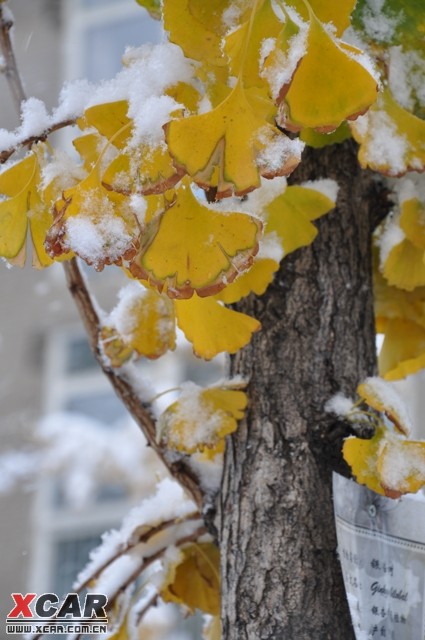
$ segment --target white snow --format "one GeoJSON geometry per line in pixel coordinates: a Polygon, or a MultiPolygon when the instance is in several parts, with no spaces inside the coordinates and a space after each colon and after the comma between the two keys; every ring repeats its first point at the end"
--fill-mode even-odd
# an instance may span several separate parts
{"type": "Polygon", "coordinates": [[[302,182],[301,186],[312,189],[318,191],[327,197],[335,203],[336,203],[339,188],[338,184],[335,180],[331,179],[323,178],[325,179],[320,179],[302,182]]]}
{"type": "Polygon", "coordinates": [[[65,223],[67,246],[82,258],[95,266],[102,265],[105,260],[113,262],[119,259],[133,245],[133,238],[128,232],[123,219],[115,214],[114,206],[112,202],[106,195],[102,195],[93,190],[87,192],[87,196],[78,216],[70,216],[65,223]]]}
{"type": "Polygon", "coordinates": [[[385,408],[387,413],[394,416],[400,424],[406,436],[411,432],[413,427],[411,418],[406,404],[394,385],[395,384],[378,377],[369,377],[364,382],[368,392],[380,402],[385,408]]]}
{"type": "Polygon", "coordinates": [[[207,496],[214,496],[220,488],[223,469],[223,454],[217,454],[211,459],[206,458],[202,453],[195,453],[190,457],[189,464],[197,476],[199,480],[201,488],[207,496]]]}
{"type": "Polygon", "coordinates": [[[300,31],[289,40],[288,45],[288,50],[284,52],[279,48],[275,48],[275,54],[273,64],[265,64],[272,50],[273,43],[271,39],[265,39],[262,44],[260,52],[260,70],[261,76],[265,78],[269,84],[273,98],[277,99],[283,86],[289,83],[295,71],[300,60],[307,53],[307,41],[308,27],[306,23],[301,23],[300,31]]]}
{"type": "Polygon", "coordinates": [[[406,171],[406,163],[405,159],[409,148],[409,144],[407,138],[399,133],[396,126],[391,118],[387,115],[385,111],[371,110],[364,115],[357,118],[351,125],[356,132],[362,136],[367,135],[366,143],[364,147],[365,153],[365,160],[372,165],[387,166],[389,175],[395,176],[406,171]]]}
{"type": "Polygon", "coordinates": [[[405,490],[409,488],[408,478],[416,474],[425,478],[425,453],[423,448],[419,447],[402,447],[400,441],[390,442],[387,442],[381,458],[380,474],[384,485],[391,489],[400,490],[405,490]]]}
{"type": "Polygon", "coordinates": [[[338,392],[327,401],[324,407],[326,412],[331,413],[343,418],[348,418],[353,411],[355,402],[350,398],[346,397],[342,392],[338,392]]]}
{"type": "Polygon", "coordinates": [[[279,264],[284,256],[284,252],[282,242],[276,232],[273,231],[272,233],[266,233],[260,241],[259,246],[259,250],[254,260],[255,261],[263,259],[269,259],[273,260],[279,264]]]}
{"type": "Polygon", "coordinates": [[[63,151],[59,150],[55,150],[52,158],[49,163],[44,166],[41,173],[42,178],[40,187],[43,191],[53,180],[56,180],[55,190],[58,198],[62,191],[70,188],[83,179],[86,175],[85,170],[80,166],[63,151]]]}
{"type": "Polygon", "coordinates": [[[405,234],[399,225],[399,216],[394,216],[386,220],[383,230],[377,241],[380,251],[380,265],[382,269],[394,247],[401,243],[405,238],[405,234]]]}
{"type": "Polygon", "coordinates": [[[425,106],[425,59],[416,51],[404,51],[401,46],[395,46],[389,49],[388,73],[389,85],[392,94],[398,103],[405,108],[411,111],[414,109],[416,99],[420,106],[425,106]]]}
{"type": "Polygon", "coordinates": [[[403,18],[402,13],[389,15],[389,9],[384,13],[385,0],[367,0],[362,13],[362,18],[367,35],[374,40],[380,42],[389,42],[394,35],[396,28],[403,18]]]}
{"type": "Polygon", "coordinates": [[[300,161],[302,152],[306,144],[298,138],[291,139],[283,134],[274,134],[268,127],[264,127],[258,132],[256,140],[262,147],[260,152],[257,156],[256,161],[258,167],[263,174],[276,174],[291,159],[296,159],[300,161]]]}

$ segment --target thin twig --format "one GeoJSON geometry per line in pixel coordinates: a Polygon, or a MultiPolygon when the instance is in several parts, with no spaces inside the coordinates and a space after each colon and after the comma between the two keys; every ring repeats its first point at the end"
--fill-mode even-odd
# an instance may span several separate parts
{"type": "Polygon", "coordinates": [[[3,3],[0,2],[0,31],[1,35],[0,40],[0,45],[4,60],[3,72],[5,75],[9,85],[18,113],[20,113],[20,108],[21,104],[26,98],[25,93],[18,69],[10,36],[10,31],[13,26],[13,22],[5,14],[3,3]]]}
{"type": "Polygon", "coordinates": [[[67,119],[53,124],[38,135],[34,135],[26,138],[18,142],[16,146],[11,147],[0,152],[0,164],[4,164],[18,149],[24,146],[28,146],[30,147],[37,142],[44,141],[53,133],[59,130],[76,124],[76,119],[67,119]]]}
{"type": "Polygon", "coordinates": [[[92,299],[75,258],[63,264],[69,290],[79,311],[83,321],[91,348],[99,365],[111,383],[115,392],[143,432],[149,444],[158,455],[172,475],[190,495],[200,510],[202,508],[203,496],[197,478],[187,463],[183,460],[171,462],[166,455],[166,450],[158,444],[156,437],[155,419],[148,404],[143,404],[130,382],[119,374],[107,364],[99,346],[99,339],[100,321],[92,299]]]}

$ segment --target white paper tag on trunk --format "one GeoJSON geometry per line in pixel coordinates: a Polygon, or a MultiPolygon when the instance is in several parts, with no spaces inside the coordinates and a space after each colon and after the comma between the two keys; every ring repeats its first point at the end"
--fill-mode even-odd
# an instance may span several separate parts
{"type": "Polygon", "coordinates": [[[422,494],[408,495],[396,500],[384,497],[335,473],[333,478],[334,506],[339,553],[346,590],[357,640],[425,640],[425,498],[422,494]]]}

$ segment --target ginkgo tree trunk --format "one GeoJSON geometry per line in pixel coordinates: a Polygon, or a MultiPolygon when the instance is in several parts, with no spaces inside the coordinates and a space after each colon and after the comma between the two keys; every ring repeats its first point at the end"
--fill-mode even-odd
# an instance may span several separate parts
{"type": "Polygon", "coordinates": [[[425,233],[425,187],[419,174],[425,170],[425,100],[422,89],[424,13],[414,0],[385,2],[308,0],[137,0],[164,23],[168,41],[125,51],[122,70],[114,80],[98,87],[77,83],[64,88],[57,108],[36,124],[41,105],[23,95],[9,37],[11,22],[0,1],[0,33],[7,77],[21,104],[22,127],[0,135],[0,240],[0,255],[13,264],[24,264],[28,245],[36,268],[63,261],[69,288],[80,311],[99,364],[174,480],[160,481],[156,493],[125,519],[121,528],[105,538],[76,583],[79,591],[90,585],[108,596],[108,612],[113,631],[121,637],[143,637],[145,612],[162,602],[175,602],[190,612],[199,609],[205,614],[205,640],[348,639],[353,633],[338,559],[331,491],[332,472],[350,473],[377,493],[396,498],[425,484],[425,443],[409,438],[409,419],[391,383],[425,367],[425,233]],[[138,358],[155,359],[176,347],[176,327],[182,331],[198,357],[208,360],[223,352],[231,354],[230,377],[206,388],[190,383],[181,385],[180,394],[158,417],[154,397],[143,385],[133,364],[138,358]],[[128,279],[111,314],[99,313],[79,269],[77,257],[99,271],[109,264],[121,269],[128,279]],[[54,150],[47,140],[52,131],[72,126],[78,161],[54,150]],[[135,581],[148,568],[158,570],[150,592],[133,590],[135,581]],[[385,335],[377,374],[375,329],[385,335]],[[29,147],[22,160],[13,161],[16,150],[29,147]]]}

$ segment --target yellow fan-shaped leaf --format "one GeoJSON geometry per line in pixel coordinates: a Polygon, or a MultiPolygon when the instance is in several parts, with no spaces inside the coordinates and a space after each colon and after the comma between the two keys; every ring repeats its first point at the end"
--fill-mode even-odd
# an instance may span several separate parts
{"type": "Polygon", "coordinates": [[[307,43],[307,52],[300,62],[285,97],[287,108],[287,125],[296,130],[305,127],[330,131],[335,129],[344,121],[365,112],[377,98],[377,82],[355,57],[362,52],[352,47],[348,47],[334,39],[315,16],[311,12],[307,43]]]}
{"type": "Polygon", "coordinates": [[[359,484],[364,484],[370,489],[381,495],[385,495],[385,492],[381,484],[381,480],[377,468],[378,457],[383,445],[384,439],[384,429],[378,428],[372,439],[363,439],[356,437],[350,437],[344,440],[343,451],[343,457],[350,466],[353,474],[359,484]]]}
{"type": "Polygon", "coordinates": [[[146,146],[140,149],[140,162],[135,160],[129,155],[124,153],[117,156],[107,168],[102,177],[102,184],[108,189],[128,195],[135,192],[147,195],[162,193],[175,186],[184,174],[184,171],[175,167],[166,147],[160,146],[152,149],[146,146]]]}
{"type": "Polygon", "coordinates": [[[339,0],[337,3],[329,0],[311,0],[307,3],[302,0],[286,0],[286,4],[294,8],[301,16],[305,20],[309,19],[308,4],[322,23],[332,23],[336,29],[336,33],[339,37],[350,24],[350,16],[356,4],[356,0],[339,0]]]}
{"type": "Polygon", "coordinates": [[[423,203],[417,198],[413,198],[403,202],[401,206],[400,225],[406,236],[414,246],[422,250],[425,250],[425,208],[423,203]]]}
{"type": "Polygon", "coordinates": [[[404,402],[393,385],[389,382],[377,377],[367,378],[365,382],[359,385],[357,391],[361,398],[371,407],[380,412],[385,413],[398,429],[398,430],[407,435],[412,431],[412,422],[404,402]]]}
{"type": "Polygon", "coordinates": [[[272,282],[274,274],[279,268],[279,262],[270,258],[256,258],[251,268],[240,276],[232,283],[225,288],[215,297],[227,304],[232,304],[253,292],[257,295],[262,295],[266,290],[269,284],[272,282]]]}
{"type": "Polygon", "coordinates": [[[415,493],[425,485],[425,442],[421,442],[404,440],[391,440],[386,442],[380,453],[377,465],[377,469],[386,494],[396,498],[405,493],[415,493]]]}
{"type": "Polygon", "coordinates": [[[217,187],[217,197],[223,197],[235,193],[242,196],[260,185],[260,175],[271,177],[288,174],[299,164],[302,147],[298,140],[291,140],[257,114],[250,105],[240,80],[226,99],[213,110],[203,114],[175,120],[166,125],[166,137],[170,152],[177,166],[183,167],[199,185],[217,187]]]}
{"type": "Polygon", "coordinates": [[[378,100],[362,118],[350,125],[355,140],[360,143],[359,160],[362,167],[368,167],[389,176],[400,176],[410,170],[423,171],[425,167],[425,122],[407,111],[396,102],[387,88],[379,96],[378,100]]]}
{"type": "Polygon", "coordinates": [[[290,186],[266,207],[266,233],[276,232],[281,239],[285,255],[303,246],[309,245],[317,235],[317,230],[311,222],[330,211],[335,205],[334,201],[319,191],[301,186],[290,186]]]}
{"type": "Polygon", "coordinates": [[[121,290],[119,302],[111,314],[110,319],[113,325],[118,331],[124,342],[131,347],[140,355],[152,359],[158,358],[166,352],[175,348],[175,321],[173,304],[166,296],[158,294],[155,290],[146,289],[133,283],[121,290]]]}
{"type": "Polygon", "coordinates": [[[404,319],[397,318],[387,320],[385,324],[385,338],[379,356],[379,367],[380,375],[384,376],[386,380],[396,380],[412,374],[425,367],[425,328],[414,322],[404,319]]]}
{"type": "Polygon", "coordinates": [[[37,153],[32,153],[0,175],[0,191],[6,198],[0,202],[0,255],[22,266],[25,261],[25,245],[27,233],[29,227],[33,249],[33,265],[37,267],[49,266],[52,261],[46,253],[44,247],[44,242],[47,231],[52,221],[51,213],[42,200],[38,189],[40,174],[37,153]]]}
{"type": "Polygon", "coordinates": [[[424,251],[411,243],[408,239],[404,239],[393,247],[390,251],[387,258],[382,267],[382,271],[389,284],[411,292],[414,289],[425,285],[425,274],[424,251]]]}
{"type": "Polygon", "coordinates": [[[34,182],[37,166],[36,155],[32,154],[26,158],[0,174],[0,193],[8,198],[0,202],[0,255],[6,259],[15,258],[19,253],[25,244],[28,222],[29,201],[34,188],[34,182]]]}
{"type": "Polygon", "coordinates": [[[384,278],[379,270],[375,268],[374,277],[374,293],[375,315],[382,325],[384,320],[401,319],[409,320],[421,326],[425,329],[425,287],[418,287],[409,292],[394,286],[390,286],[384,278]]]}
{"type": "Polygon", "coordinates": [[[46,247],[49,254],[54,257],[60,256],[71,250],[89,264],[100,270],[107,264],[121,264],[123,259],[131,259],[135,254],[140,230],[135,215],[129,208],[123,196],[107,190],[100,183],[96,165],[91,173],[74,187],[65,191],[57,209],[57,216],[46,238],[46,247]]]}
{"type": "Polygon", "coordinates": [[[175,305],[177,324],[183,332],[188,340],[192,343],[195,354],[208,360],[222,352],[235,353],[249,342],[253,332],[259,330],[260,323],[249,316],[226,308],[218,301],[213,298],[200,298],[196,294],[189,300],[176,300],[175,305]]]}
{"type": "Polygon", "coordinates": [[[220,440],[237,429],[237,421],[243,417],[247,402],[246,394],[242,391],[222,388],[213,388],[203,389],[191,383],[187,383],[178,401],[175,402],[162,413],[158,422],[158,431],[162,443],[169,448],[178,450],[189,454],[206,449],[215,448],[220,440]]]}
{"type": "Polygon", "coordinates": [[[229,59],[229,66],[231,75],[242,78],[245,87],[255,86],[263,87],[264,81],[261,75],[260,63],[261,59],[259,53],[265,39],[276,38],[281,34],[283,26],[273,9],[271,0],[262,0],[255,5],[247,16],[247,20],[238,27],[231,30],[225,39],[224,50],[229,59]]]}
{"type": "Polygon", "coordinates": [[[90,173],[94,166],[104,145],[104,139],[99,135],[95,133],[91,133],[75,138],[73,141],[73,145],[79,154],[83,161],[85,170],[90,173]]]}
{"type": "Polygon", "coordinates": [[[257,219],[239,212],[225,213],[211,209],[197,200],[190,187],[190,183],[186,180],[176,192],[176,200],[164,212],[148,224],[144,233],[140,250],[130,266],[133,275],[149,281],[160,291],[164,290],[170,297],[189,298],[196,290],[200,296],[209,295],[217,292],[234,279],[238,273],[249,267],[257,251],[261,224],[257,219]]]}
{"type": "Polygon", "coordinates": [[[113,139],[114,146],[120,149],[125,147],[131,134],[131,127],[132,121],[127,117],[128,103],[124,100],[100,104],[86,109],[82,118],[78,122],[81,128],[94,127],[104,136],[109,140],[113,139]]]}
{"type": "Polygon", "coordinates": [[[183,559],[170,573],[168,586],[164,587],[161,592],[162,599],[166,602],[174,602],[187,607],[193,612],[196,608],[211,615],[218,615],[220,606],[219,551],[213,543],[199,543],[185,547],[182,551],[183,559]]]}
{"type": "Polygon", "coordinates": [[[229,0],[211,0],[207,2],[199,2],[199,0],[164,0],[163,7],[164,28],[169,34],[170,41],[180,45],[187,57],[209,64],[221,66],[225,64],[221,49],[221,40],[226,28],[222,20],[223,11],[229,6],[229,0]]]}

